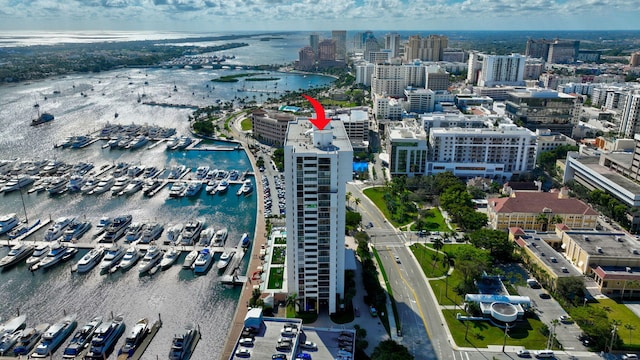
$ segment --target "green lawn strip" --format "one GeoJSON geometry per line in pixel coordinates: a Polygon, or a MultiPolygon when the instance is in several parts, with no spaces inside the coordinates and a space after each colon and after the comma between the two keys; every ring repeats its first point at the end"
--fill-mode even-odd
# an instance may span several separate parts
{"type": "Polygon", "coordinates": [[[598,299],[598,303],[590,303],[589,306],[593,306],[601,308],[607,312],[607,316],[610,321],[617,320],[621,323],[618,327],[618,334],[625,344],[632,348],[640,349],[640,335],[637,334],[640,329],[640,318],[626,306],[611,299],[598,299]],[[625,328],[626,323],[630,325],[636,330],[631,330],[631,337],[628,329],[625,328]]]}
{"type": "Polygon", "coordinates": [[[269,279],[267,287],[267,289],[280,289],[282,285],[284,273],[284,268],[280,267],[275,268],[271,267],[269,271],[269,279]]]}
{"type": "Polygon", "coordinates": [[[247,131],[252,130],[252,123],[251,119],[247,118],[246,118],[241,121],[241,127],[242,131],[247,131]]]}
{"type": "Polygon", "coordinates": [[[275,238],[275,244],[286,244],[286,238],[282,237],[279,237],[275,238]]]}
{"type": "Polygon", "coordinates": [[[431,231],[447,231],[451,230],[447,226],[444,217],[438,208],[432,208],[427,210],[427,217],[423,218],[425,222],[424,228],[418,229],[413,223],[411,226],[412,231],[424,230],[431,231]]]}
{"type": "Polygon", "coordinates": [[[271,261],[272,264],[283,264],[285,263],[286,251],[286,247],[279,246],[277,247],[273,247],[273,249],[271,261]]]}
{"type": "MultiPolygon", "coordinates": [[[[377,250],[373,247],[373,253],[376,259],[379,268],[384,280],[386,289],[390,300],[397,328],[401,328],[400,319],[398,315],[396,304],[393,296],[393,292],[388,280],[385,270],[379,257],[377,250]]],[[[385,327],[390,334],[390,328],[387,316],[383,316],[383,321],[387,324],[385,327]]],[[[380,309],[377,311],[380,312],[380,309]]]]}
{"type": "Polygon", "coordinates": [[[443,276],[447,273],[448,269],[448,264],[443,264],[443,255],[439,254],[432,250],[428,249],[422,244],[414,244],[409,247],[413,253],[415,257],[418,261],[424,273],[427,278],[434,278],[438,277],[443,276]]]}
{"type": "Polygon", "coordinates": [[[440,305],[456,305],[461,306],[464,300],[464,298],[456,293],[455,288],[458,284],[462,282],[462,277],[458,271],[454,271],[450,276],[446,278],[430,280],[429,282],[434,294],[437,298],[440,305]]]}
{"type": "MultiPolygon", "coordinates": [[[[466,323],[455,318],[457,313],[462,313],[464,316],[464,311],[458,310],[442,310],[450,331],[457,345],[467,347],[471,346],[481,348],[485,348],[489,345],[501,345],[504,341],[504,329],[496,327],[487,321],[468,321],[468,330],[467,339],[465,340],[466,323]]],[[[521,346],[527,349],[544,349],[548,338],[540,332],[543,324],[539,319],[528,318],[524,320],[516,322],[515,327],[510,327],[506,341],[506,345],[521,346]]]]}

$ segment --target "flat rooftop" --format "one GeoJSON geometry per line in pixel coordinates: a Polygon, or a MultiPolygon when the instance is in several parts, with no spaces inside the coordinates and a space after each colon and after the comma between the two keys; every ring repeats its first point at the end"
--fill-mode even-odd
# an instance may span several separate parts
{"type": "Polygon", "coordinates": [[[565,233],[585,251],[591,255],[598,256],[615,257],[626,258],[634,256],[640,258],[640,255],[633,254],[634,249],[640,252],[640,242],[634,238],[627,236],[623,233],[619,232],[590,232],[568,231],[565,233]]]}
{"type": "Polygon", "coordinates": [[[606,167],[599,164],[599,157],[595,156],[580,156],[582,157],[572,158],[572,160],[576,161],[593,171],[593,173],[603,177],[617,185],[635,194],[640,194],[640,184],[637,183],[606,167]]]}
{"type": "Polygon", "coordinates": [[[294,146],[295,151],[309,153],[314,152],[321,154],[329,152],[348,151],[352,151],[352,147],[347,135],[343,122],[339,120],[331,120],[327,126],[322,130],[318,130],[307,118],[298,117],[295,121],[289,122],[285,143],[286,146],[294,146]],[[319,133],[324,133],[331,132],[333,137],[331,142],[331,146],[323,147],[318,147],[313,144],[313,133],[317,131],[319,133]]]}

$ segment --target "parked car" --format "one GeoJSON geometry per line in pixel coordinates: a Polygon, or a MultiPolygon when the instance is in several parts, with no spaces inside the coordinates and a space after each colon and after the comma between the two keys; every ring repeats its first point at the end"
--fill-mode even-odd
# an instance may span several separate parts
{"type": "Polygon", "coordinates": [[[273,354],[272,356],[272,360],[287,360],[287,356],[284,354],[273,354]]]}
{"type": "Polygon", "coordinates": [[[633,353],[627,353],[629,354],[624,354],[622,357],[623,360],[636,360],[638,359],[638,355],[633,353]]]}
{"type": "Polygon", "coordinates": [[[527,357],[525,358],[531,357],[531,354],[529,350],[523,349],[517,351],[517,355],[520,357],[527,357]]]}
{"type": "Polygon", "coordinates": [[[300,344],[300,347],[301,349],[310,350],[316,351],[318,348],[316,343],[309,341],[305,341],[305,342],[300,344]]]}
{"type": "Polygon", "coordinates": [[[377,317],[378,314],[376,309],[374,308],[376,307],[371,306],[369,309],[370,315],[373,317],[377,317]]]}
{"type": "Polygon", "coordinates": [[[251,354],[250,353],[249,349],[243,348],[239,348],[235,353],[236,356],[239,357],[250,357],[251,354]]]}

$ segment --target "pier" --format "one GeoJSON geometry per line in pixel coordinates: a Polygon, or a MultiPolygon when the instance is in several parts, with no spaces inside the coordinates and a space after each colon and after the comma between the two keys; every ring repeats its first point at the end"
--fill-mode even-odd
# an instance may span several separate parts
{"type": "Polygon", "coordinates": [[[241,285],[247,282],[248,279],[247,276],[238,276],[237,273],[240,269],[240,263],[244,257],[245,253],[245,249],[239,243],[234,250],[235,254],[228,265],[224,272],[224,274],[220,277],[220,281],[224,284],[237,285],[241,285]]]}
{"type": "Polygon", "coordinates": [[[128,360],[126,359],[134,360],[138,360],[140,359],[160,328],[162,327],[162,322],[160,316],[159,316],[158,320],[154,323],[150,329],[148,334],[147,334],[142,342],[138,347],[132,356],[129,357],[128,354],[122,354],[116,358],[119,360],[128,360]]]}

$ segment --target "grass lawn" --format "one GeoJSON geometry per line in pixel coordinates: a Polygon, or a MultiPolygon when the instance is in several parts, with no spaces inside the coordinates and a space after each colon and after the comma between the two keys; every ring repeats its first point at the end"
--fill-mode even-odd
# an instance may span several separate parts
{"type": "Polygon", "coordinates": [[[274,242],[276,243],[274,244],[286,244],[286,238],[282,237],[277,237],[274,242]]]}
{"type": "MultiPolygon", "coordinates": [[[[393,292],[388,280],[386,273],[378,254],[377,250],[373,247],[373,253],[378,264],[378,266],[385,282],[385,286],[392,305],[392,309],[396,323],[397,327],[401,329],[400,318],[398,315],[397,308],[394,297],[393,296],[393,292]]],[[[384,310],[384,314],[379,314],[380,318],[385,326],[387,333],[390,333],[390,327],[389,323],[388,316],[384,310]]],[[[377,310],[380,312],[380,309],[377,310]]]]}
{"type": "Polygon", "coordinates": [[[280,289],[282,286],[284,270],[284,268],[275,268],[271,267],[269,273],[269,279],[267,287],[267,289],[280,289]]]}
{"type": "Polygon", "coordinates": [[[395,226],[398,227],[406,225],[412,221],[413,221],[411,217],[407,217],[406,221],[402,223],[398,223],[393,220],[392,215],[386,205],[384,198],[384,187],[374,187],[363,190],[363,192],[376,206],[383,214],[387,220],[395,226]]]}
{"type": "Polygon", "coordinates": [[[433,278],[437,277],[444,276],[448,270],[448,264],[443,264],[442,260],[443,260],[444,255],[436,253],[435,251],[427,249],[423,244],[414,244],[409,247],[420,264],[422,269],[424,273],[427,278],[433,278]],[[434,257],[435,259],[435,268],[434,265],[434,257]]]}
{"type": "Polygon", "coordinates": [[[247,131],[252,129],[252,123],[251,119],[247,118],[246,118],[241,121],[241,128],[243,131],[247,131]]]}
{"type": "Polygon", "coordinates": [[[621,339],[624,341],[625,345],[635,348],[640,348],[640,335],[638,335],[638,330],[640,330],[640,319],[626,306],[611,299],[598,299],[598,303],[590,303],[589,306],[593,306],[601,308],[605,310],[610,321],[613,320],[618,320],[621,324],[618,328],[618,333],[621,339]],[[629,330],[624,327],[627,323],[631,325],[636,329],[631,331],[631,338],[630,335],[629,330]]]}
{"type": "Polygon", "coordinates": [[[445,222],[444,218],[438,208],[431,208],[426,211],[426,217],[424,218],[425,224],[424,229],[418,229],[413,223],[411,226],[412,231],[424,230],[431,231],[439,231],[443,232],[450,231],[445,222]]]}
{"type": "Polygon", "coordinates": [[[271,261],[272,264],[283,264],[285,263],[286,251],[286,247],[279,246],[277,247],[273,247],[273,249],[271,261]]]}
{"type": "Polygon", "coordinates": [[[460,306],[463,302],[464,298],[456,293],[454,289],[458,284],[462,282],[462,277],[459,271],[454,270],[450,276],[446,278],[434,280],[429,281],[431,287],[434,293],[437,298],[440,305],[458,305],[460,306]]]}
{"type": "MultiPolygon", "coordinates": [[[[456,313],[464,313],[463,311],[457,310],[442,310],[454,340],[458,346],[471,346],[481,348],[485,348],[489,345],[501,345],[504,340],[504,329],[494,326],[488,322],[482,321],[469,321],[468,335],[465,341],[465,335],[466,327],[464,321],[460,321],[456,319],[456,313]]],[[[528,318],[523,321],[517,322],[515,327],[509,329],[508,336],[506,340],[506,345],[511,345],[522,346],[528,349],[541,349],[545,348],[547,338],[541,334],[540,329],[543,325],[541,321],[537,319],[528,318]]]]}

